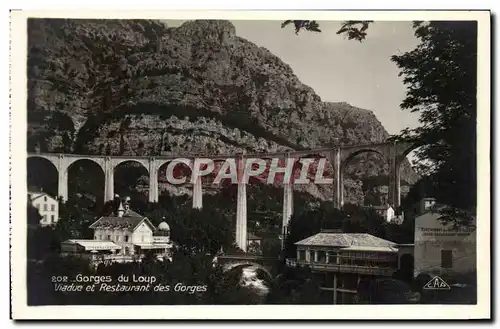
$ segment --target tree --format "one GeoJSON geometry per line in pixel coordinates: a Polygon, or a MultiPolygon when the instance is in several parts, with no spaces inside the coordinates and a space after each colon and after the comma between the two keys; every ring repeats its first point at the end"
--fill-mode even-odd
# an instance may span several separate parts
{"type": "MultiPolygon", "coordinates": [[[[340,28],[337,32],[337,34],[345,34],[349,40],[363,41],[367,35],[366,31],[370,25],[373,21],[343,21],[340,28]]],[[[295,33],[298,34],[302,30],[310,31],[315,32],[321,32],[319,27],[319,23],[314,20],[313,21],[305,20],[287,20],[282,23],[281,27],[284,28],[293,22],[295,29],[295,33]]]]}
{"type": "Polygon", "coordinates": [[[370,208],[367,209],[353,204],[346,204],[343,209],[344,215],[345,217],[342,223],[342,231],[348,233],[367,233],[382,238],[387,238],[386,233],[386,224],[382,216],[378,215],[374,209],[370,208]]]}
{"type": "MultiPolygon", "coordinates": [[[[467,213],[457,211],[463,216],[475,211],[476,201],[476,118],[477,106],[476,102],[477,44],[477,21],[434,21],[430,22],[413,22],[415,34],[421,43],[413,50],[400,55],[395,55],[390,58],[401,70],[400,75],[404,77],[403,83],[407,86],[406,97],[401,105],[402,109],[420,113],[420,126],[414,129],[406,129],[393,140],[411,142],[421,146],[416,152],[416,156],[419,161],[419,170],[426,184],[421,184],[418,189],[431,190],[438,201],[454,208],[465,210],[467,213]]],[[[336,34],[345,34],[350,39],[361,41],[365,39],[367,30],[371,21],[344,21],[336,34]]],[[[287,21],[282,24],[282,28],[293,22],[297,33],[302,30],[320,32],[319,25],[316,21],[287,21]]]]}
{"type": "Polygon", "coordinates": [[[96,220],[94,204],[83,198],[74,198],[76,199],[71,199],[64,203],[59,202],[59,219],[56,225],[55,230],[56,235],[60,240],[61,242],[67,239],[80,239],[91,238],[93,235],[93,231],[88,227],[96,220]]]}
{"type": "Polygon", "coordinates": [[[178,248],[187,252],[207,254],[214,254],[222,248],[228,248],[232,246],[234,239],[234,224],[231,216],[225,209],[213,206],[200,209],[192,209],[190,202],[176,209],[168,208],[162,208],[161,205],[157,205],[144,214],[157,226],[161,221],[166,221],[170,226],[172,239],[178,248]]]}
{"type": "Polygon", "coordinates": [[[288,20],[284,22],[283,22],[281,27],[283,28],[292,23],[294,24],[295,29],[295,33],[297,34],[303,29],[308,30],[306,31],[322,32],[319,28],[319,24],[315,21],[303,20],[288,20]]]}
{"type": "Polygon", "coordinates": [[[421,161],[420,170],[434,183],[435,197],[441,202],[456,208],[475,211],[476,200],[476,117],[477,25],[475,21],[447,22],[414,23],[416,37],[420,39],[420,43],[414,50],[399,56],[392,56],[391,60],[395,62],[400,69],[407,89],[406,97],[402,104],[402,109],[420,113],[420,126],[414,129],[405,129],[397,139],[419,143],[423,145],[417,152],[417,158],[421,161]]]}
{"type": "Polygon", "coordinates": [[[289,233],[286,237],[285,246],[285,256],[292,258],[296,257],[296,248],[295,243],[305,238],[318,233],[323,229],[341,229],[343,220],[346,218],[345,214],[340,210],[334,208],[330,202],[324,202],[317,208],[306,208],[299,212],[293,214],[290,220],[289,229],[289,233]]]}

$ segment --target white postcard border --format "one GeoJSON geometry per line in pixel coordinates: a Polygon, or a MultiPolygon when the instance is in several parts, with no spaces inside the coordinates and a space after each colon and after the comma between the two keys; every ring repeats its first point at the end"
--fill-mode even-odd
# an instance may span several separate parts
{"type": "Polygon", "coordinates": [[[11,37],[10,80],[11,96],[11,263],[12,318],[19,319],[178,319],[467,319],[490,318],[490,278],[490,139],[491,84],[490,79],[490,13],[486,11],[276,11],[131,11],[76,10],[72,11],[11,11],[11,37]],[[26,175],[27,71],[27,17],[74,18],[114,18],[193,19],[270,20],[277,20],[277,29],[281,20],[289,19],[398,21],[415,20],[478,20],[478,49],[477,176],[477,226],[478,305],[257,305],[229,306],[225,305],[187,306],[158,306],[154,305],[132,306],[27,306],[26,279],[26,213],[27,191],[26,175]]]}

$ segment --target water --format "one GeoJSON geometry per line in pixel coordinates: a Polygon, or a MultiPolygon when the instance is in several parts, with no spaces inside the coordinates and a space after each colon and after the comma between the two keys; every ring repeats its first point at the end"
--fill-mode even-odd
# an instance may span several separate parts
{"type": "Polygon", "coordinates": [[[246,287],[251,288],[257,292],[261,297],[265,297],[269,292],[269,288],[267,284],[263,279],[259,278],[258,273],[261,270],[256,266],[243,267],[241,277],[241,282],[242,286],[246,287]]]}

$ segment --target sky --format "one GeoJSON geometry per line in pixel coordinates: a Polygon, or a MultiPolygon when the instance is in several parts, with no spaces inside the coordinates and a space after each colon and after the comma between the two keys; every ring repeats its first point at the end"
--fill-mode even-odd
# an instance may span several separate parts
{"type": "MultiPolygon", "coordinates": [[[[369,26],[367,39],[361,43],[336,34],[340,26],[339,21],[319,21],[322,32],[318,33],[304,31],[296,35],[291,24],[282,30],[280,21],[250,21],[241,20],[232,22],[236,29],[236,34],[262,47],[266,48],[289,65],[302,83],[311,86],[323,101],[344,101],[354,106],[373,111],[379,120],[390,134],[396,134],[406,127],[416,127],[418,123],[418,115],[407,110],[401,110],[400,105],[405,96],[406,88],[403,84],[396,64],[390,61],[390,56],[414,49],[419,41],[413,36],[412,22],[376,22],[369,26]]],[[[169,27],[179,26],[183,21],[166,21],[169,27]]]]}

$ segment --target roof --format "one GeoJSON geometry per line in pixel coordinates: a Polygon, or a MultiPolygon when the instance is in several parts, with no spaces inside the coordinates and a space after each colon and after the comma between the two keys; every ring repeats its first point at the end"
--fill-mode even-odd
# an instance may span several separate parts
{"type": "Polygon", "coordinates": [[[33,201],[37,199],[42,196],[46,196],[54,200],[58,200],[56,198],[50,195],[45,192],[28,192],[29,195],[31,195],[31,201],[33,201]]]}
{"type": "Polygon", "coordinates": [[[158,230],[170,230],[170,225],[169,227],[168,223],[164,222],[161,222],[158,226],[158,230]]]}
{"type": "Polygon", "coordinates": [[[128,229],[133,230],[137,227],[143,222],[147,223],[154,232],[156,229],[152,223],[146,218],[133,211],[130,210],[121,217],[115,216],[104,216],[100,218],[95,222],[88,227],[93,229],[100,228],[128,229]]]}
{"type": "Polygon", "coordinates": [[[65,243],[77,244],[85,248],[85,250],[106,250],[121,249],[121,247],[111,241],[93,240],[83,240],[72,239],[62,242],[65,243]]]}
{"type": "Polygon", "coordinates": [[[399,249],[394,246],[387,246],[383,247],[377,246],[378,247],[370,246],[352,246],[344,248],[341,250],[354,251],[365,251],[384,252],[397,252],[398,250],[399,249]]]}
{"type": "Polygon", "coordinates": [[[318,246],[341,247],[349,247],[353,246],[362,247],[385,247],[394,246],[396,243],[382,239],[366,233],[326,233],[322,232],[302,240],[295,243],[295,245],[306,246],[318,246]]]}
{"type": "Polygon", "coordinates": [[[247,240],[259,240],[262,238],[260,237],[259,237],[252,233],[248,233],[247,236],[247,240]]]}

